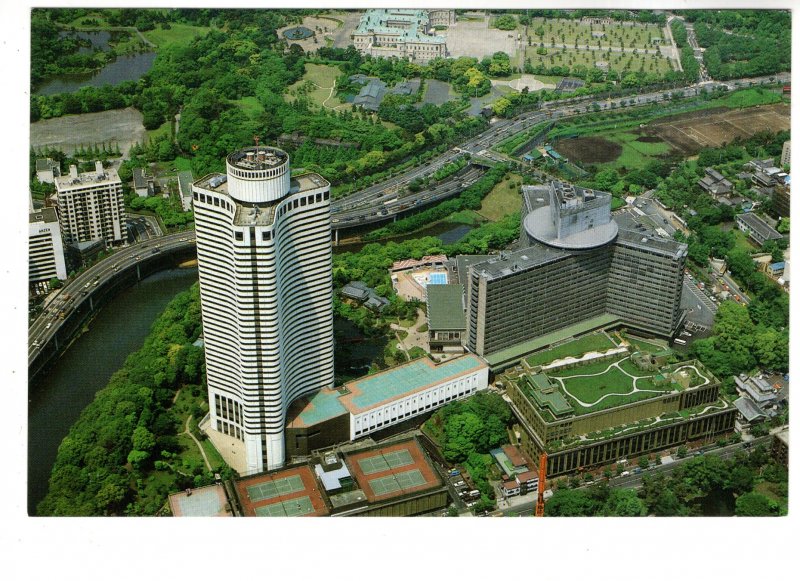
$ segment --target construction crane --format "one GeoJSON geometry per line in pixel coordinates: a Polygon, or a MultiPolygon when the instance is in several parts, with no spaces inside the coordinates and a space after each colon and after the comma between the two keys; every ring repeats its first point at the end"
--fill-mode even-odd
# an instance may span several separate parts
{"type": "Polygon", "coordinates": [[[538,495],[535,512],[535,517],[544,517],[544,492],[546,484],[547,452],[541,452],[540,459],[538,479],[538,495]]]}

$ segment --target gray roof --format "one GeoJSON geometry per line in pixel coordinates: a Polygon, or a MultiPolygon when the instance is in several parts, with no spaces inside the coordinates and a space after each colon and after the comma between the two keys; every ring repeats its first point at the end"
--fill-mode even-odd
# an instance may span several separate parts
{"type": "Polygon", "coordinates": [[[623,245],[647,250],[676,260],[687,253],[688,245],[676,241],[672,239],[662,238],[651,232],[641,232],[624,229],[620,229],[617,238],[617,243],[623,245]]]}
{"type": "Polygon", "coordinates": [[[35,163],[36,171],[48,171],[58,164],[50,158],[44,159],[36,159],[35,163]]]}
{"type": "Polygon", "coordinates": [[[715,181],[720,181],[724,179],[724,177],[720,172],[713,168],[710,168],[710,167],[705,169],[705,173],[706,173],[708,177],[712,178],[715,181]]]}
{"type": "Polygon", "coordinates": [[[57,214],[55,208],[47,207],[48,208],[43,208],[29,214],[29,223],[33,223],[42,222],[48,223],[57,222],[58,220],[57,214]]]}
{"type": "Polygon", "coordinates": [[[460,284],[449,284],[445,285],[426,285],[429,330],[466,330],[466,321],[463,300],[464,287],[460,284]]]}
{"type": "Polygon", "coordinates": [[[736,215],[736,219],[744,223],[748,227],[755,231],[765,240],[782,238],[782,235],[761,218],[752,212],[736,215]]]}
{"type": "Polygon", "coordinates": [[[360,105],[366,108],[377,109],[381,102],[386,91],[386,85],[382,81],[375,79],[371,79],[361,90],[358,96],[354,97],[353,105],[360,105]]]}
{"type": "Polygon", "coordinates": [[[342,289],[342,294],[350,298],[353,298],[359,300],[366,300],[369,296],[369,289],[362,281],[357,281],[346,284],[342,289]]]}
{"type": "Polygon", "coordinates": [[[178,175],[179,189],[182,196],[191,196],[191,185],[193,181],[193,175],[191,171],[181,171],[178,175]]]}
{"type": "Polygon", "coordinates": [[[754,402],[748,398],[743,396],[734,401],[734,405],[745,418],[749,422],[759,418],[766,418],[767,416],[765,412],[754,402]]]}
{"type": "Polygon", "coordinates": [[[147,188],[148,182],[145,172],[144,168],[133,168],[133,176],[134,188],[138,189],[143,188],[147,188]]]}
{"type": "Polygon", "coordinates": [[[490,258],[484,262],[474,264],[474,270],[489,280],[496,279],[539,266],[546,263],[565,259],[571,255],[570,252],[537,244],[530,247],[512,252],[503,252],[490,258]]]}
{"type": "Polygon", "coordinates": [[[490,258],[490,255],[459,255],[455,258],[456,268],[457,282],[465,286],[468,279],[468,272],[469,266],[485,261],[490,258]]]}

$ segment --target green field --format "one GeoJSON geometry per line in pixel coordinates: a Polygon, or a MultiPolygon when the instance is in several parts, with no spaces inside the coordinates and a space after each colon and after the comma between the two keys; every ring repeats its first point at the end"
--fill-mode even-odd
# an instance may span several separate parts
{"type": "Polygon", "coordinates": [[[343,104],[335,96],[335,90],[331,92],[336,80],[341,74],[341,70],[335,66],[306,63],[305,72],[302,79],[286,88],[285,98],[287,102],[292,102],[304,93],[311,103],[321,107],[331,108],[350,108],[350,104],[343,104]]]}
{"type": "Polygon", "coordinates": [[[623,166],[629,169],[643,168],[655,158],[665,154],[669,153],[672,148],[666,143],[662,142],[656,142],[652,143],[637,141],[638,135],[626,132],[606,134],[597,134],[603,137],[622,146],[622,152],[616,160],[603,164],[605,166],[621,167],[623,166]]]}
{"type": "Polygon", "coordinates": [[[171,132],[171,121],[167,121],[155,129],[146,131],[146,136],[148,140],[154,139],[163,135],[170,136],[171,132]]]}
{"type": "MultiPolygon", "coordinates": [[[[564,357],[571,356],[578,358],[586,353],[594,351],[605,351],[616,346],[605,334],[599,333],[587,335],[550,349],[536,353],[526,359],[526,363],[532,367],[545,364],[564,357]]],[[[587,373],[599,372],[605,369],[611,362],[604,362],[597,371],[587,371],[587,373]]],[[[588,369],[592,366],[585,366],[580,369],[588,369]]]]}
{"type": "Polygon", "coordinates": [[[249,96],[236,100],[229,101],[238,107],[251,119],[255,119],[264,112],[264,107],[255,96],[249,96]]]}
{"type": "Polygon", "coordinates": [[[186,46],[196,37],[204,35],[211,30],[211,27],[199,26],[177,23],[170,23],[170,29],[164,30],[158,26],[153,30],[142,33],[145,37],[159,48],[174,46],[186,46]]]}
{"type": "Polygon", "coordinates": [[[516,174],[510,174],[510,179],[502,181],[495,186],[483,200],[479,212],[480,215],[491,221],[498,221],[507,215],[521,210],[522,200],[520,192],[516,184],[521,182],[520,176],[516,174]]]}
{"type": "Polygon", "coordinates": [[[637,350],[646,352],[650,353],[654,353],[665,350],[667,348],[658,344],[646,341],[632,337],[626,335],[625,339],[637,350]]]}
{"type": "Polygon", "coordinates": [[[755,246],[751,243],[748,235],[747,235],[737,228],[735,228],[731,231],[734,233],[735,241],[735,248],[744,251],[748,253],[754,253],[756,250],[755,246]]]}

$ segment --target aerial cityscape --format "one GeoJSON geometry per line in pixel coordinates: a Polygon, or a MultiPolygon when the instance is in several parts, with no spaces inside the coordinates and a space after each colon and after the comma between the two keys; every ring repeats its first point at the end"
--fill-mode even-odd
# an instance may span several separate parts
{"type": "Polygon", "coordinates": [[[32,8],[31,16],[28,280],[27,512],[29,516],[326,517],[788,516],[789,391],[791,11],[774,9],[554,9],[537,7],[515,9],[379,8],[362,9],[32,8]]]}

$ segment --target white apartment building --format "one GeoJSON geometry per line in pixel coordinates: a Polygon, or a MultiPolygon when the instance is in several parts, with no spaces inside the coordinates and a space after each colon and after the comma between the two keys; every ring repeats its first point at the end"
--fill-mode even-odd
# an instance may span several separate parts
{"type": "Polygon", "coordinates": [[[59,224],[55,209],[51,208],[44,208],[29,214],[29,283],[34,291],[46,291],[48,287],[48,282],[53,278],[65,280],[67,276],[64,253],[59,224]]]}
{"type": "Polygon", "coordinates": [[[64,243],[68,244],[103,239],[107,245],[118,245],[127,241],[126,220],[121,181],[115,168],[103,168],[101,161],[96,161],[94,172],[78,173],[76,166],[71,165],[69,175],[55,177],[57,209],[64,243]]]}
{"type": "Polygon", "coordinates": [[[227,156],[227,174],[209,174],[192,184],[211,428],[225,435],[237,453],[246,457],[246,474],[278,468],[285,463],[284,432],[286,410],[293,400],[333,385],[332,268],[329,183],[316,173],[291,177],[288,154],[278,148],[260,146],[241,149],[227,156]]]}

